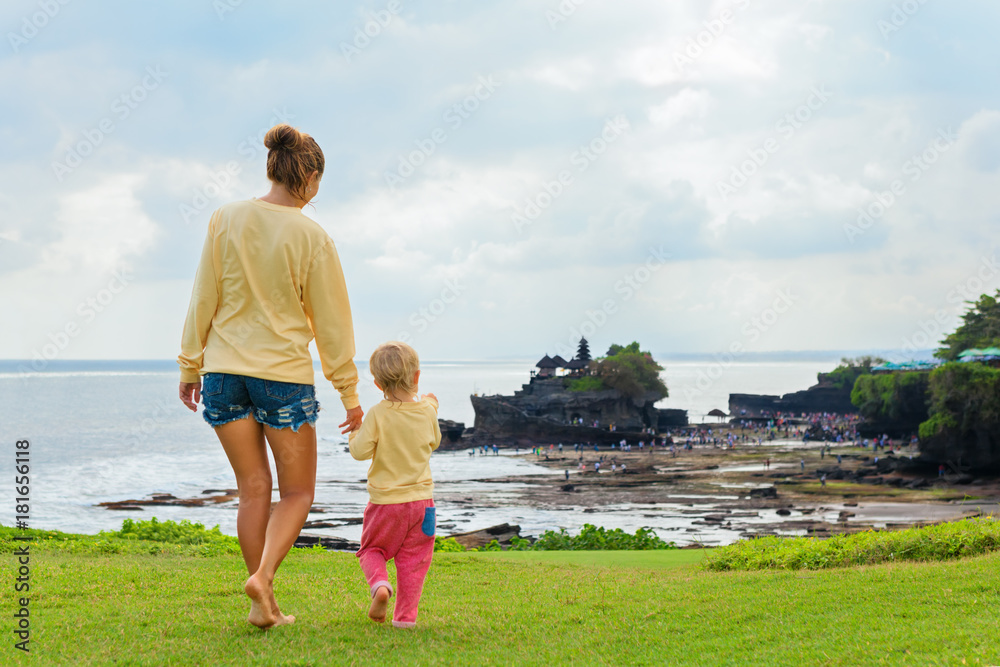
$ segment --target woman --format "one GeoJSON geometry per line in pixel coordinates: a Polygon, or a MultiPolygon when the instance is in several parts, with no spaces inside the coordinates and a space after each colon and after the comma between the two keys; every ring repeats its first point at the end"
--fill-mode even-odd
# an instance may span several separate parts
{"type": "Polygon", "coordinates": [[[248,621],[261,628],[294,622],[294,617],[282,614],[272,593],[276,570],[298,536],[313,502],[316,471],[316,420],[319,406],[315,399],[314,372],[308,346],[314,336],[325,376],[338,389],[348,417],[341,425],[344,433],[358,429],[364,416],[358,400],[353,327],[345,281],[334,244],[324,230],[300,211],[317,193],[325,164],[323,153],[313,138],[287,125],[274,126],[263,141],[268,150],[267,175],[272,187],[266,196],[225,205],[212,214],[182,337],[180,400],[195,412],[200,398],[204,405],[203,417],[214,429],[234,470],[239,491],[237,529],[241,550],[250,575],[244,590],[252,601],[248,621]],[[280,500],[271,510],[272,480],[265,439],[275,460],[280,500]]]}

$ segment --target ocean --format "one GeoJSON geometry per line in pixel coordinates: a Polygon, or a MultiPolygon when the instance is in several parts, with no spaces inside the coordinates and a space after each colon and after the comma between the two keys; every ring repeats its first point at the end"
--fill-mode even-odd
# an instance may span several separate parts
{"type": "MultiPolygon", "coordinates": [[[[146,498],[153,493],[168,493],[180,498],[199,497],[205,490],[236,488],[231,468],[211,429],[200,416],[188,411],[177,398],[178,373],[173,361],[51,361],[38,371],[25,362],[0,361],[0,436],[8,453],[0,466],[4,479],[13,480],[15,440],[30,441],[31,490],[30,527],[85,533],[118,529],[124,518],[188,519],[236,535],[236,504],[147,507],[143,510],[115,511],[98,506],[101,502],[146,498]]],[[[562,527],[573,530],[595,519],[582,510],[533,508],[511,498],[511,485],[500,488],[478,480],[509,475],[546,474],[552,472],[517,456],[471,457],[464,452],[437,452],[431,462],[436,488],[451,495],[468,492],[479,504],[439,505],[439,523],[455,524],[454,530],[472,530],[500,523],[520,523],[524,535],[562,527]]],[[[728,393],[780,394],[803,389],[815,383],[817,373],[831,370],[838,363],[835,356],[825,360],[719,362],[712,358],[664,361],[664,377],[671,395],[658,406],[687,409],[691,422],[699,421],[712,408],[728,409],[728,393]]],[[[367,465],[353,460],[345,450],[346,440],[337,427],[345,415],[336,392],[317,370],[317,396],[323,408],[317,426],[319,445],[316,504],[327,509],[324,514],[309,515],[311,520],[327,517],[360,517],[367,499],[364,482],[367,465]]],[[[533,360],[422,362],[421,390],[440,397],[440,416],[473,426],[474,414],[468,397],[472,394],[507,394],[527,383],[533,360]]],[[[676,530],[680,524],[667,517],[654,521],[624,506],[601,518],[604,525],[632,530],[650,525],[658,530],[676,530]]],[[[4,500],[0,524],[13,525],[14,489],[9,482],[0,493],[4,500]]],[[[709,527],[689,538],[719,544],[736,538],[709,527]]],[[[311,531],[358,540],[360,525],[311,531]]],[[[361,389],[362,405],[368,407],[382,398],[375,387],[363,379],[361,389]]],[[[363,378],[367,375],[364,363],[358,364],[363,378]]]]}

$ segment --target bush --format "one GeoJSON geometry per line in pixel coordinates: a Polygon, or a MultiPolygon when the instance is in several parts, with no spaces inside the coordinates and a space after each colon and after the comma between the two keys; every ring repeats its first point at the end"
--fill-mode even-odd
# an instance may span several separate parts
{"type": "Polygon", "coordinates": [[[222,534],[218,525],[208,531],[202,523],[193,523],[188,520],[183,520],[179,523],[169,520],[161,522],[154,517],[148,521],[125,519],[120,531],[108,532],[102,531],[98,536],[113,536],[129,540],[140,540],[190,545],[211,544],[217,544],[239,546],[238,538],[222,534]]]}
{"type": "Polygon", "coordinates": [[[567,378],[565,385],[568,390],[573,392],[594,391],[604,390],[608,388],[599,377],[589,375],[578,378],[567,378]]]}
{"type": "Polygon", "coordinates": [[[577,536],[570,535],[565,529],[545,531],[533,544],[524,539],[513,538],[511,542],[511,550],[551,550],[555,551],[574,550],[653,550],[678,548],[673,542],[664,542],[652,529],[641,528],[633,535],[618,528],[609,530],[586,523],[577,536]]]}
{"type": "Polygon", "coordinates": [[[851,392],[851,400],[865,419],[874,422],[888,422],[915,429],[919,423],[927,419],[927,396],[930,373],[924,372],[898,372],[889,374],[869,375],[859,375],[851,392]]]}
{"type": "Polygon", "coordinates": [[[446,538],[439,535],[435,537],[434,552],[463,552],[467,549],[459,543],[453,537],[446,538]]]}
{"type": "Polygon", "coordinates": [[[1000,549],[1000,522],[986,517],[969,519],[932,526],[895,531],[870,531],[849,535],[840,535],[826,539],[812,538],[765,537],[740,541],[728,546],[716,548],[709,552],[702,565],[709,570],[818,569],[874,564],[899,561],[928,561],[943,560],[983,554],[1000,549]]]}

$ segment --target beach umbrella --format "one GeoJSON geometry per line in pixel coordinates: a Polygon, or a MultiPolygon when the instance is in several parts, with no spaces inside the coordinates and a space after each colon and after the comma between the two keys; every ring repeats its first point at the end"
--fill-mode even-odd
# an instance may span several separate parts
{"type": "Polygon", "coordinates": [[[1000,348],[996,347],[990,347],[982,350],[981,351],[982,356],[987,356],[1000,357],[1000,348]]]}
{"type": "Polygon", "coordinates": [[[714,409],[709,412],[707,416],[717,417],[720,421],[724,418],[728,416],[726,413],[719,409],[714,409]]]}
{"type": "Polygon", "coordinates": [[[983,351],[978,349],[968,349],[957,355],[960,359],[964,358],[975,357],[983,356],[983,351]]]}

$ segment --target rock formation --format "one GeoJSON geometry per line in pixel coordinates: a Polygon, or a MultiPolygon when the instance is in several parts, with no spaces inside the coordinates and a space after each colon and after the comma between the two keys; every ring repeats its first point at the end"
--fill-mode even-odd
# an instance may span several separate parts
{"type": "Polygon", "coordinates": [[[634,439],[641,436],[645,429],[652,428],[659,432],[674,427],[687,425],[687,411],[660,409],[653,406],[654,393],[640,399],[631,399],[615,389],[592,391],[571,391],[566,389],[563,377],[534,377],[512,396],[471,396],[475,414],[475,435],[499,440],[523,438],[528,439],[562,439],[567,441],[610,442],[626,438],[634,439]],[[610,431],[610,424],[615,424],[615,431],[610,431]]]}
{"type": "Polygon", "coordinates": [[[857,412],[857,408],[851,403],[850,388],[840,388],[830,384],[820,383],[805,390],[786,394],[782,396],[750,394],[729,394],[729,413],[735,417],[765,417],[777,414],[821,413],[852,414],[857,412]]]}

